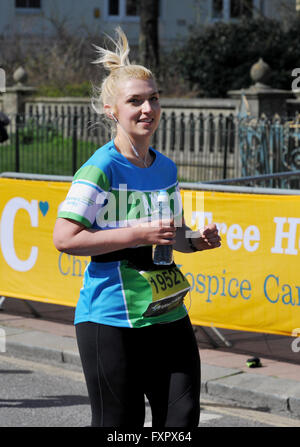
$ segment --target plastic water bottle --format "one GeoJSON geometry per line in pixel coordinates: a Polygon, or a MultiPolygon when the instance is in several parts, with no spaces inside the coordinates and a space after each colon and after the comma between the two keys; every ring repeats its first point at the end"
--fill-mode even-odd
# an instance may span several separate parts
{"type": "MultiPolygon", "coordinates": [[[[169,265],[173,263],[173,245],[153,245],[153,263],[157,265],[169,265]]],[[[172,219],[171,211],[169,205],[168,193],[163,190],[159,192],[158,199],[158,213],[159,221],[166,219],[172,219]]]]}

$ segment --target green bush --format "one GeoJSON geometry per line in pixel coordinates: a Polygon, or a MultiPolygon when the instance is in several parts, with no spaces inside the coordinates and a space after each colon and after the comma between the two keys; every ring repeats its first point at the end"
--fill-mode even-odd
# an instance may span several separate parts
{"type": "Polygon", "coordinates": [[[273,88],[291,89],[291,71],[300,64],[300,49],[299,40],[300,20],[296,18],[287,31],[278,21],[262,18],[255,19],[244,19],[236,23],[225,23],[221,22],[198,29],[191,29],[188,39],[172,54],[175,61],[174,69],[189,84],[189,88],[199,92],[199,96],[212,97],[225,97],[228,90],[246,88],[251,85],[250,68],[261,57],[269,64],[272,70],[268,82],[273,88]]]}
{"type": "Polygon", "coordinates": [[[58,131],[54,123],[49,122],[41,124],[39,124],[33,119],[28,119],[23,126],[21,122],[19,125],[19,140],[21,144],[26,145],[32,144],[35,141],[41,139],[45,139],[47,142],[52,141],[55,136],[58,136],[58,131]]]}
{"type": "Polygon", "coordinates": [[[45,84],[39,87],[36,93],[37,96],[56,97],[91,97],[91,83],[87,81],[88,82],[84,82],[76,84],[67,84],[62,87],[60,87],[54,84],[45,84]]]}

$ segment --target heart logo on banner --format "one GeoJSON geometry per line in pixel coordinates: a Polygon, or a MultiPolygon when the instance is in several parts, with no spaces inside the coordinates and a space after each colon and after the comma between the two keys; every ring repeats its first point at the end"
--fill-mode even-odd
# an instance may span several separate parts
{"type": "Polygon", "coordinates": [[[39,208],[41,212],[43,215],[44,216],[46,215],[49,209],[49,204],[46,200],[45,202],[41,201],[39,203],[39,208]]]}

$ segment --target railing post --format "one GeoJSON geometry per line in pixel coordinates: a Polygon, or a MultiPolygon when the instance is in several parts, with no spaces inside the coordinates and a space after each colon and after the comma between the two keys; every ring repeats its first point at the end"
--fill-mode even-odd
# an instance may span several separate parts
{"type": "Polygon", "coordinates": [[[227,116],[226,118],[225,123],[225,133],[224,150],[223,169],[223,179],[226,179],[227,177],[227,163],[228,151],[229,141],[231,130],[230,120],[227,116]]]}
{"type": "Polygon", "coordinates": [[[19,129],[21,118],[20,120],[20,116],[17,112],[15,119],[16,119],[15,128],[16,133],[15,134],[15,172],[19,172],[20,170],[20,148],[19,133],[19,129]]]}
{"type": "Polygon", "coordinates": [[[74,175],[77,169],[77,123],[78,117],[76,109],[75,112],[73,119],[73,123],[72,142],[72,171],[73,175],[74,175]]]}

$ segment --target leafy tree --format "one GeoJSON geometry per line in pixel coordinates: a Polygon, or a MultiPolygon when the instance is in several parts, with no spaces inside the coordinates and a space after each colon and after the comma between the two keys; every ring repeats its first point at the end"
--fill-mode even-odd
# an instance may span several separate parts
{"type": "Polygon", "coordinates": [[[251,66],[261,57],[272,67],[268,84],[275,88],[291,89],[291,71],[300,64],[300,51],[299,40],[300,20],[296,18],[288,30],[284,29],[278,21],[260,17],[255,19],[245,18],[235,23],[227,23],[221,22],[198,29],[191,29],[189,36],[182,46],[173,52],[173,56],[176,61],[174,68],[189,85],[190,89],[198,90],[199,96],[214,97],[225,97],[228,90],[246,88],[252,84],[250,73],[251,66]]]}
{"type": "Polygon", "coordinates": [[[139,46],[139,58],[142,65],[152,68],[155,71],[157,71],[159,64],[159,44],[158,29],[159,7],[159,0],[140,0],[139,4],[140,6],[140,23],[139,46]]]}

